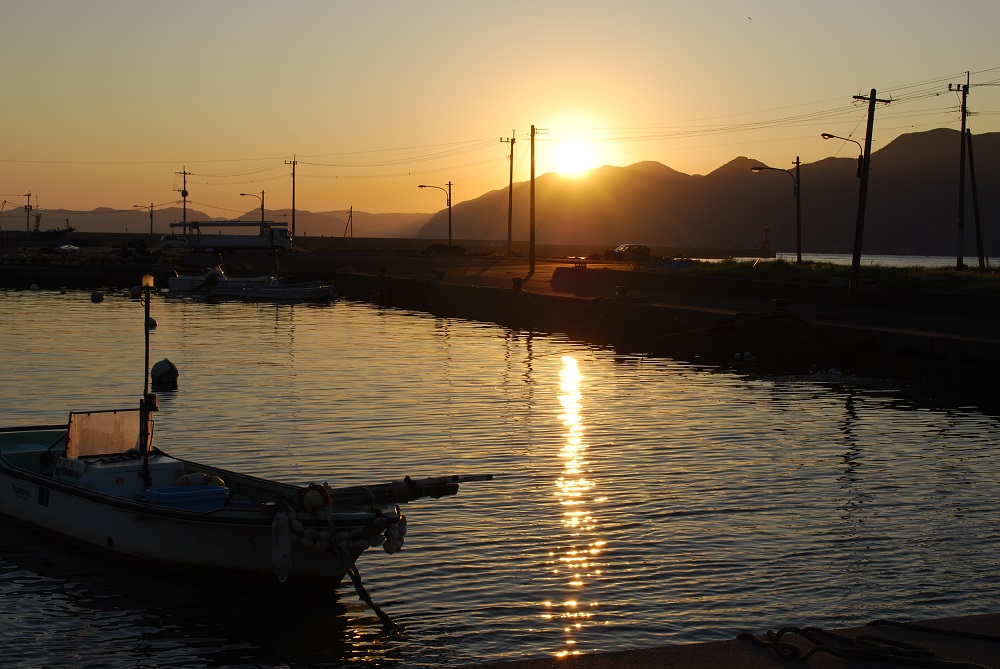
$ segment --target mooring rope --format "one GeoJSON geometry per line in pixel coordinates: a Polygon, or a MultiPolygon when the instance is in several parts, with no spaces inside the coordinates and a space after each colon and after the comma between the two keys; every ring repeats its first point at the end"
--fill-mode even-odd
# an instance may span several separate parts
{"type": "Polygon", "coordinates": [[[368,605],[375,613],[389,632],[395,634],[400,632],[400,630],[391,619],[372,599],[366,590],[362,582],[361,576],[355,564],[352,564],[347,567],[347,572],[361,601],[368,605]]]}
{"type": "MultiPolygon", "coordinates": [[[[853,637],[835,633],[815,627],[784,627],[776,632],[768,631],[766,640],[751,633],[741,633],[735,638],[751,641],[772,651],[781,658],[806,662],[813,654],[824,653],[847,660],[872,660],[905,666],[947,669],[991,669],[978,663],[940,659],[936,658],[933,651],[925,647],[884,637],[863,634],[853,637]],[[784,639],[785,635],[796,635],[813,645],[807,649],[784,639]]],[[[984,640],[1000,641],[998,637],[982,635],[889,621],[873,621],[867,625],[895,626],[925,633],[948,634],[984,640]]]]}

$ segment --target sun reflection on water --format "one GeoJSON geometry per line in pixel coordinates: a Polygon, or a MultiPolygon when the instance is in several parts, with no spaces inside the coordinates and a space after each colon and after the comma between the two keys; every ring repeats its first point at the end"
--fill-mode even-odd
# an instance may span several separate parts
{"type": "Polygon", "coordinates": [[[566,429],[564,443],[558,454],[563,462],[562,475],[557,478],[554,495],[562,510],[561,523],[568,532],[566,545],[551,553],[554,573],[565,576],[571,595],[561,602],[545,602],[546,610],[542,619],[550,620],[557,619],[562,623],[564,636],[563,646],[555,654],[560,657],[579,654],[577,636],[582,632],[585,623],[594,616],[599,603],[582,601],[583,592],[590,579],[601,574],[599,559],[606,542],[596,537],[597,526],[590,505],[599,500],[593,496],[595,485],[586,456],[587,448],[581,414],[581,384],[583,377],[573,356],[563,356],[559,375],[560,389],[559,400],[563,410],[559,417],[566,429]]]}

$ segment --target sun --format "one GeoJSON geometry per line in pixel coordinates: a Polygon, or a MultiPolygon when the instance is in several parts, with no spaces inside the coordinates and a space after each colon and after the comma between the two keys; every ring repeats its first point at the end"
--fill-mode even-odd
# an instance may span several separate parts
{"type": "Polygon", "coordinates": [[[599,166],[598,153],[590,143],[582,140],[561,141],[555,149],[555,154],[553,158],[554,171],[566,176],[575,177],[583,176],[591,170],[599,166]]]}

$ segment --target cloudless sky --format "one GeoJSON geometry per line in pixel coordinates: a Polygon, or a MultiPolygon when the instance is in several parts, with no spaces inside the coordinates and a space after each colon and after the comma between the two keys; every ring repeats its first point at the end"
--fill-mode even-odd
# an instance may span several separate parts
{"type": "Polygon", "coordinates": [[[783,168],[833,155],[855,156],[857,145],[819,138],[823,131],[864,142],[867,105],[852,99],[873,89],[893,102],[876,110],[873,150],[903,133],[960,126],[960,96],[947,85],[963,83],[971,70],[969,128],[978,134],[1000,130],[1000,3],[995,0],[839,0],[603,1],[359,0],[8,0],[3,6],[0,196],[8,209],[24,206],[27,192],[41,210],[173,204],[188,170],[189,206],[215,216],[234,217],[261,205],[240,192],[264,193],[267,210],[291,207],[291,160],[296,157],[296,208],[313,211],[430,212],[445,208],[445,193],[416,186],[452,183],[454,204],[507,186],[512,133],[516,182],[530,178],[530,125],[536,125],[536,174],[652,160],[689,174],[707,174],[740,155],[783,168]]]}

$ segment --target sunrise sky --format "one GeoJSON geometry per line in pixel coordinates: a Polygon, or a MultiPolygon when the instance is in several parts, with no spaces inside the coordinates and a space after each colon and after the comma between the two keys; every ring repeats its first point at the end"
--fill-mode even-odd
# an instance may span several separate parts
{"type": "Polygon", "coordinates": [[[0,66],[5,86],[0,163],[0,199],[22,209],[28,192],[40,210],[172,204],[180,199],[181,171],[188,170],[189,206],[215,216],[233,217],[259,207],[259,201],[238,194],[264,191],[267,210],[291,207],[291,160],[296,157],[296,208],[309,211],[432,212],[445,208],[445,193],[416,186],[452,182],[454,204],[507,186],[510,145],[499,140],[514,135],[514,181],[529,179],[529,127],[536,125],[536,174],[652,160],[689,174],[706,174],[742,154],[781,168],[834,155],[855,156],[856,145],[819,138],[822,131],[864,141],[866,106],[851,99],[875,89],[894,103],[877,108],[873,137],[876,150],[901,133],[960,126],[960,95],[947,91],[971,70],[970,127],[975,134],[1000,131],[1000,4],[994,0],[705,1],[639,0],[552,2],[277,0],[10,0],[4,3],[0,66]]]}

